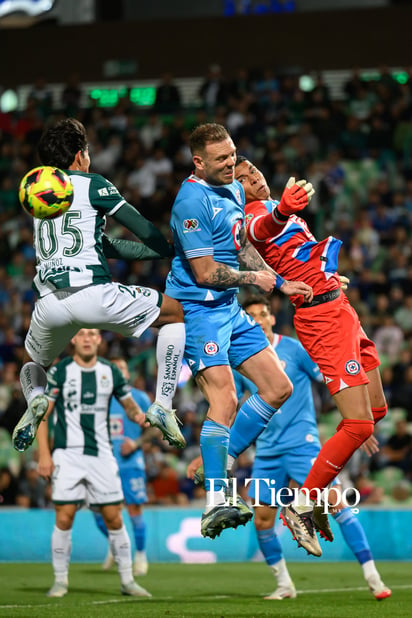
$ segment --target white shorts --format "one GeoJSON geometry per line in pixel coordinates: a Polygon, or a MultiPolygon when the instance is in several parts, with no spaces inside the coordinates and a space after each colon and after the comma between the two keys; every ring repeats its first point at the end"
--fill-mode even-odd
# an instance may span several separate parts
{"type": "Polygon", "coordinates": [[[83,455],[79,449],[56,449],[52,456],[55,467],[52,476],[52,501],[58,504],[78,504],[85,503],[89,506],[101,506],[123,502],[124,498],[119,473],[119,469],[114,456],[108,453],[103,456],[83,455]]]}
{"type": "Polygon", "coordinates": [[[37,300],[25,342],[25,347],[32,360],[45,367],[49,366],[64,349],[74,335],[82,328],[95,328],[117,332],[126,337],[138,337],[159,317],[162,295],[157,291],[146,287],[128,286],[113,282],[84,288],[76,292],[61,290],[49,294],[37,300]]]}

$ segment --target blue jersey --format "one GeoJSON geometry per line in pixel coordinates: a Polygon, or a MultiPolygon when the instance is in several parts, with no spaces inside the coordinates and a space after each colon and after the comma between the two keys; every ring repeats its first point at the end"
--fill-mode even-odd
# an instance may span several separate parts
{"type": "Polygon", "coordinates": [[[204,256],[212,256],[216,262],[223,263],[234,269],[239,270],[237,255],[240,248],[240,230],[244,220],[244,206],[245,200],[243,187],[237,180],[228,185],[212,186],[193,175],[183,182],[172,208],[170,225],[173,233],[175,252],[171,270],[167,277],[165,293],[174,298],[181,300],[206,301],[226,300],[238,293],[238,288],[222,289],[198,285],[190,267],[189,259],[204,256]]]}
{"type": "MultiPolygon", "coordinates": [[[[113,452],[118,464],[120,471],[132,468],[142,470],[146,469],[142,450],[138,449],[126,457],[122,456],[120,451],[122,443],[126,437],[136,440],[141,436],[142,430],[140,426],[128,418],[124,409],[117,401],[116,399],[112,398],[109,411],[110,417],[110,434],[113,448],[113,452]]],[[[132,387],[131,391],[132,397],[141,408],[143,412],[146,412],[151,403],[147,394],[132,387]]]]}
{"type": "MultiPolygon", "coordinates": [[[[272,418],[268,425],[258,438],[256,442],[256,458],[270,458],[298,448],[308,443],[320,446],[311,386],[312,381],[322,382],[322,377],[317,366],[311,359],[300,343],[292,338],[275,334],[274,348],[286,373],[293,384],[293,393],[272,418]]],[[[252,393],[258,392],[256,386],[251,382],[236,372],[234,372],[235,382],[239,400],[246,390],[252,393]]]]}

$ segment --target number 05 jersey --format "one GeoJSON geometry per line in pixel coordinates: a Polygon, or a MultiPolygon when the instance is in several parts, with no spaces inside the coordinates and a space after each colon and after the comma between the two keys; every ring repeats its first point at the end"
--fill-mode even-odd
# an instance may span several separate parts
{"type": "Polygon", "coordinates": [[[69,210],[59,218],[47,220],[34,219],[34,242],[37,260],[36,269],[37,273],[34,279],[33,286],[38,296],[42,297],[58,289],[111,282],[111,276],[106,259],[103,254],[102,239],[106,221],[106,215],[113,215],[125,202],[115,186],[100,175],[70,170],[66,170],[74,187],[74,200],[69,210]]]}

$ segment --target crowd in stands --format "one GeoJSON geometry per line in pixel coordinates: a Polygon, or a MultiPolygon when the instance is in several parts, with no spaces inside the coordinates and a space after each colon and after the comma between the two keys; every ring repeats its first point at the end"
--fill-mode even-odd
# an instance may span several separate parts
{"type": "MultiPolygon", "coordinates": [[[[171,75],[163,76],[151,109],[136,107],[126,96],[113,108],[100,108],[95,101],[81,108],[82,88],[75,75],[68,82],[59,101],[54,100],[43,77],[36,80],[23,110],[0,114],[0,496],[1,504],[42,507],[50,505],[49,489],[38,476],[33,462],[35,447],[21,457],[10,448],[10,433],[25,407],[18,380],[25,334],[35,298],[31,289],[35,258],[32,242],[31,221],[18,204],[17,188],[22,175],[37,165],[36,144],[47,121],[73,114],[85,124],[90,138],[91,169],[109,178],[120,190],[125,198],[169,236],[168,224],[171,206],[182,181],[192,170],[188,140],[191,130],[198,124],[212,120],[228,127],[240,153],[255,163],[264,172],[274,195],[279,197],[290,175],[311,180],[317,192],[303,215],[318,239],[331,234],[342,240],[339,271],[350,278],[348,296],[369,336],[375,341],[382,363],[382,378],[390,412],[376,432],[382,448],[371,460],[360,452],[348,466],[349,484],[356,483],[365,503],[411,501],[412,455],[412,75],[407,69],[400,84],[386,67],[380,67],[375,80],[363,80],[361,71],[355,69],[338,97],[333,97],[319,73],[312,90],[304,92],[299,86],[299,75],[278,74],[272,69],[249,71],[242,68],[229,80],[218,65],[212,65],[192,105],[185,105],[171,75]]],[[[199,453],[199,432],[207,405],[195,385],[186,366],[176,401],[188,447],[180,452],[159,441],[145,446],[150,502],[154,504],[185,504],[199,496],[200,490],[184,477],[187,463],[199,453]]],[[[153,344],[155,333],[147,332],[137,341],[105,332],[101,353],[107,357],[122,354],[129,362],[135,385],[153,395],[156,368],[153,344]]],[[[169,266],[168,261],[127,263],[120,261],[111,263],[114,279],[130,284],[136,283],[162,289],[169,266]]],[[[339,422],[327,392],[321,386],[314,394],[322,430],[326,438],[339,422]]],[[[279,332],[293,336],[292,309],[287,299],[276,292],[271,299],[279,332]]],[[[127,232],[109,221],[108,234],[128,238],[127,232]]],[[[237,471],[243,479],[251,462],[247,453],[237,471]]]]}

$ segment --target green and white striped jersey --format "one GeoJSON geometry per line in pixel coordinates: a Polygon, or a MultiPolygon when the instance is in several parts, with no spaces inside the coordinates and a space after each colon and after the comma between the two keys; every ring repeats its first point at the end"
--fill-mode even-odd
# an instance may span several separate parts
{"type": "Polygon", "coordinates": [[[131,396],[131,388],[117,366],[99,357],[94,367],[90,368],[85,368],[76,363],[72,357],[68,357],[51,368],[48,373],[48,383],[46,394],[49,399],[55,402],[53,415],[54,437],[53,449],[62,448],[79,449],[80,453],[88,455],[98,455],[112,453],[109,426],[109,406],[112,395],[120,401],[125,398],[131,396]]]}
{"type": "Polygon", "coordinates": [[[65,170],[70,177],[74,188],[74,200],[69,210],[61,217],[49,220],[34,219],[34,244],[37,262],[33,287],[39,298],[58,289],[111,282],[112,278],[102,249],[102,237],[106,222],[106,215],[112,215],[126,202],[115,186],[101,175],[69,170],[65,170]]]}

